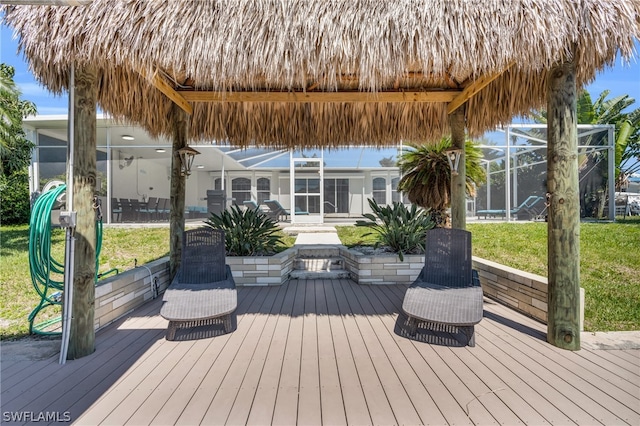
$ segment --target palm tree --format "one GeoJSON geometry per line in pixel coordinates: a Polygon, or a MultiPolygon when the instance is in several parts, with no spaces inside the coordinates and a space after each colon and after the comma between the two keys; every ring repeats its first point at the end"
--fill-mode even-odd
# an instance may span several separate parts
{"type": "MultiPolygon", "coordinates": [[[[404,146],[398,162],[402,177],[398,184],[398,190],[406,193],[411,202],[421,207],[431,209],[432,220],[439,226],[446,226],[448,221],[445,210],[449,207],[451,194],[451,170],[444,150],[451,147],[451,137],[445,137],[433,145],[408,144],[404,146]]],[[[475,188],[486,181],[486,173],[480,162],[483,152],[470,140],[466,140],[465,145],[466,191],[469,196],[475,196],[475,188]]]]}
{"type": "MultiPolygon", "coordinates": [[[[583,90],[577,101],[577,119],[579,124],[614,124],[616,137],[615,144],[615,174],[616,190],[620,190],[631,175],[640,171],[640,107],[630,112],[624,112],[635,103],[635,99],[625,95],[618,96],[607,100],[610,91],[605,89],[594,102],[587,90],[583,90]]],[[[594,170],[600,167],[602,172],[590,174],[588,178],[580,181],[580,193],[582,198],[598,198],[596,216],[601,217],[605,201],[605,197],[596,194],[604,194],[607,173],[604,160],[607,155],[597,152],[580,156],[580,170],[594,170]]],[[[547,123],[546,111],[543,110],[532,114],[534,120],[541,123],[547,123]]]]}
{"type": "MultiPolygon", "coordinates": [[[[626,94],[610,99],[606,99],[610,92],[609,90],[604,90],[594,102],[587,90],[583,90],[577,101],[577,119],[579,124],[614,124],[616,137],[615,143],[616,149],[615,163],[617,181],[635,172],[640,171],[640,165],[637,161],[640,154],[640,107],[628,113],[624,111],[635,103],[635,99],[626,94]]],[[[532,118],[538,123],[547,123],[546,111],[532,112],[532,118]]]]}

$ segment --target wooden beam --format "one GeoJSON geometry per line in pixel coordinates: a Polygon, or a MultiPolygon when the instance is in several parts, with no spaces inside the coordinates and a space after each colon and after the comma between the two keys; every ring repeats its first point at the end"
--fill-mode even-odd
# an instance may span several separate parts
{"type": "Polygon", "coordinates": [[[483,75],[468,86],[454,99],[449,104],[447,110],[448,114],[450,114],[474,96],[490,83],[501,75],[514,65],[516,62],[511,62],[507,67],[500,71],[487,75],[483,75]]]}
{"type": "Polygon", "coordinates": [[[97,81],[97,72],[89,68],[76,68],[71,101],[73,104],[73,140],[73,176],[72,185],[68,185],[67,191],[72,191],[73,207],[77,218],[74,236],[75,242],[73,268],[73,298],[71,311],[70,336],[67,359],[76,359],[92,354],[95,349],[95,315],[96,235],[95,231],[96,219],[93,207],[93,196],[96,189],[97,159],[96,155],[97,139],[96,127],[97,81]]]}
{"type": "Polygon", "coordinates": [[[548,136],[547,153],[547,195],[549,203],[548,218],[548,303],[547,339],[552,345],[569,350],[580,350],[580,209],[577,123],[576,110],[577,98],[575,61],[557,64],[548,72],[547,87],[547,132],[548,136]]]}
{"type": "Polygon", "coordinates": [[[150,83],[164,94],[178,106],[188,114],[190,115],[193,114],[193,108],[185,98],[178,92],[159,74],[157,69],[149,79],[145,71],[141,69],[139,72],[142,76],[148,79],[150,83]]]}
{"type": "Polygon", "coordinates": [[[451,207],[451,227],[455,229],[466,229],[466,174],[465,159],[466,155],[465,150],[465,114],[464,107],[458,109],[449,116],[449,120],[451,129],[451,146],[462,151],[459,162],[457,174],[451,173],[451,195],[450,199],[451,207]]]}
{"type": "Polygon", "coordinates": [[[188,116],[176,106],[171,109],[172,131],[172,148],[171,165],[170,198],[171,203],[169,216],[170,226],[170,253],[169,266],[171,281],[175,277],[181,261],[182,241],[185,228],[185,212],[186,176],[182,175],[181,170],[181,162],[177,153],[178,150],[186,147],[188,138],[188,116]]]}
{"type": "Polygon", "coordinates": [[[177,91],[185,100],[191,102],[272,102],[295,103],[364,103],[368,102],[403,103],[445,103],[450,102],[462,92],[449,90],[433,90],[428,91],[380,92],[374,93],[353,91],[347,92],[229,92],[201,91],[177,91]]]}

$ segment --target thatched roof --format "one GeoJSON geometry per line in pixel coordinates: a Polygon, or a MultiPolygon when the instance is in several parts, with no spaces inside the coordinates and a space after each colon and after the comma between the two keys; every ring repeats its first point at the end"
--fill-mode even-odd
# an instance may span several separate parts
{"type": "Polygon", "coordinates": [[[4,6],[5,21],[16,30],[21,48],[37,78],[53,92],[59,93],[67,88],[70,65],[95,67],[99,75],[99,106],[117,118],[145,127],[151,134],[171,135],[169,115],[173,101],[158,89],[164,81],[193,107],[189,139],[225,140],[240,145],[252,144],[281,146],[362,144],[395,145],[400,139],[416,141],[436,139],[449,132],[447,102],[480,79],[497,77],[466,102],[466,123],[470,135],[478,135],[546,103],[545,73],[556,63],[576,54],[578,85],[589,83],[599,69],[612,64],[618,51],[625,58],[632,57],[634,40],[640,36],[640,0],[377,0],[345,1],[297,0],[96,0],[84,7],[34,6],[4,6]],[[413,102],[420,94],[437,102],[413,102]],[[326,91],[338,95],[329,101],[320,97],[326,91]],[[388,93],[405,93],[401,101],[390,98],[388,93]],[[377,102],[352,102],[358,95],[377,102]],[[281,102],[293,99],[310,98],[311,102],[281,102]],[[195,101],[201,95],[217,102],[195,101]],[[441,93],[424,95],[434,89],[441,93]],[[276,92],[296,92],[286,96],[276,92]]]}

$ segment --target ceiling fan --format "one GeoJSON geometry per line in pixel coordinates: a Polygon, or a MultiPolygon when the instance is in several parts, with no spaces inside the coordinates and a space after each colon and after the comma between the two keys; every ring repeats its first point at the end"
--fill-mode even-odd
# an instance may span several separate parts
{"type": "Polygon", "coordinates": [[[118,155],[119,159],[119,169],[124,169],[125,167],[129,167],[132,163],[134,159],[134,155],[129,156],[131,157],[126,157],[122,158],[121,156],[121,152],[120,150],[118,155]]]}

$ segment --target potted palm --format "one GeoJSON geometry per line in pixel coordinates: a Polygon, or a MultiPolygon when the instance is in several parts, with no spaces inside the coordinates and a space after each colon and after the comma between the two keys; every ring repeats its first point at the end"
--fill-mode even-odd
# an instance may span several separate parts
{"type": "MultiPolygon", "coordinates": [[[[451,192],[451,169],[445,151],[451,147],[451,137],[445,137],[434,144],[408,144],[404,146],[398,162],[402,176],[398,185],[398,190],[404,192],[411,202],[426,209],[430,209],[432,219],[436,226],[441,227],[448,226],[448,216],[445,210],[450,206],[451,192]]],[[[486,173],[480,162],[483,153],[471,140],[466,140],[465,145],[466,191],[468,196],[474,196],[476,187],[484,183],[486,179],[486,173]]]]}

